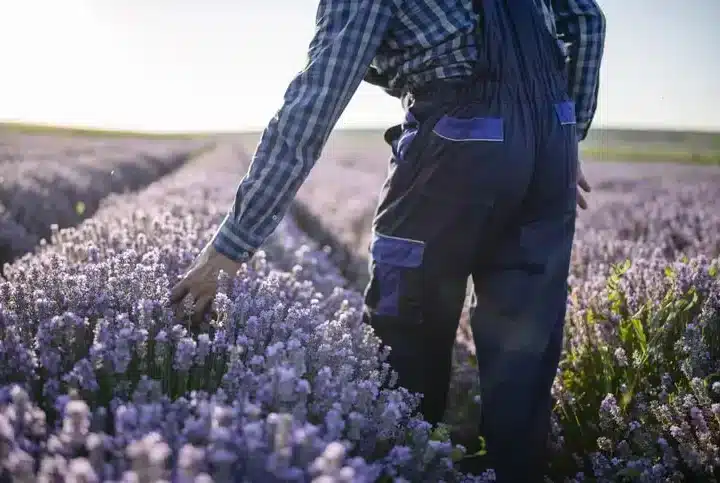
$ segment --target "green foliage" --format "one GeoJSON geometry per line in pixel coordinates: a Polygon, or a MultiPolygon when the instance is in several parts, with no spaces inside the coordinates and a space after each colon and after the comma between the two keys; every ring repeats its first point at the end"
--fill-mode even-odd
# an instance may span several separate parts
{"type": "MultiPolygon", "coordinates": [[[[559,474],[567,475],[590,468],[578,468],[570,454],[587,454],[598,449],[599,437],[609,437],[614,444],[629,437],[628,423],[637,421],[645,431],[672,439],[667,433],[667,422],[659,421],[652,411],[641,410],[640,401],[667,399],[668,403],[685,395],[697,392],[690,377],[683,372],[684,355],[677,352],[677,343],[684,335],[690,323],[697,321],[701,313],[704,300],[694,287],[678,295],[674,271],[669,267],[665,269],[665,295],[659,300],[646,300],[637,311],[631,312],[626,301],[629,296],[623,289],[623,280],[631,265],[630,260],[615,267],[607,282],[607,302],[600,307],[588,307],[584,319],[584,338],[567,353],[561,365],[561,382],[567,392],[573,395],[572,401],[559,401],[556,408],[567,448],[553,462],[553,469],[559,474]],[[607,395],[615,395],[620,412],[619,417],[623,423],[610,428],[601,425],[601,406],[607,395]],[[596,330],[614,335],[609,339],[595,336],[596,330]],[[672,381],[672,386],[663,389],[663,377],[672,381]],[[620,363],[617,353],[626,355],[626,363],[620,363]]],[[[625,468],[616,473],[618,481],[634,481],[639,475],[636,471],[625,468]]],[[[703,334],[706,347],[717,347],[717,339],[709,340],[715,335],[706,330],[703,334]]],[[[720,376],[716,374],[703,378],[703,386],[707,387],[720,376]]],[[[710,271],[711,277],[717,277],[719,271],[715,268],[710,271]]]]}

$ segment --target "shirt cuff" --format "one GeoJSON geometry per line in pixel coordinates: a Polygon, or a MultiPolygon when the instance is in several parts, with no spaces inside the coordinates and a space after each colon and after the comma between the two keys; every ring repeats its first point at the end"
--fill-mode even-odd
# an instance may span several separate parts
{"type": "Polygon", "coordinates": [[[216,233],[212,240],[212,244],[216,251],[236,262],[244,262],[249,260],[258,249],[261,243],[257,243],[257,240],[252,240],[253,237],[248,234],[243,233],[233,218],[231,213],[228,213],[216,233]]]}

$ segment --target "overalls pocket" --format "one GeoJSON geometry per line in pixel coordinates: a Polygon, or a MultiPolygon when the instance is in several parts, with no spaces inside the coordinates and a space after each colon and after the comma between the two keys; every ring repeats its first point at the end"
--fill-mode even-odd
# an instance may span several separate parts
{"type": "MultiPolygon", "coordinates": [[[[554,104],[554,110],[567,144],[567,149],[572,158],[567,163],[567,186],[574,191],[576,188],[579,163],[575,103],[567,98],[554,104]]],[[[573,199],[568,211],[575,211],[575,200],[573,199]]]]}
{"type": "Polygon", "coordinates": [[[471,104],[441,117],[434,123],[423,153],[427,159],[425,173],[419,177],[416,185],[422,195],[440,201],[449,202],[456,206],[474,205],[479,206],[487,206],[493,203],[499,183],[506,181],[499,174],[502,169],[508,170],[505,160],[510,148],[506,142],[504,121],[502,117],[490,115],[478,115],[483,109],[478,109],[471,104]]]}
{"type": "Polygon", "coordinates": [[[421,241],[384,235],[376,232],[373,236],[370,249],[374,268],[374,274],[376,289],[376,302],[375,311],[377,315],[386,316],[396,316],[400,315],[401,300],[408,296],[412,298],[414,290],[419,289],[414,283],[408,283],[410,272],[414,272],[422,265],[425,243],[421,241]]]}
{"type": "Polygon", "coordinates": [[[559,121],[561,125],[576,125],[575,105],[573,101],[568,100],[554,104],[554,108],[559,121]]]}

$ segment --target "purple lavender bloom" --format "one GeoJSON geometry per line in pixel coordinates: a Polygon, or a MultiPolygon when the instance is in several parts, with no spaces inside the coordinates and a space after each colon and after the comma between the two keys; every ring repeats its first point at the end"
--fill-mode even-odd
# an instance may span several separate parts
{"type": "MultiPolygon", "coordinates": [[[[190,328],[187,315],[168,308],[168,290],[214,233],[241,176],[234,146],[224,146],[138,192],[111,196],[72,222],[74,228],[51,227],[50,241],[7,267],[0,285],[0,464],[18,481],[227,481],[233,476],[249,481],[373,482],[383,478],[395,481],[495,481],[492,470],[477,476],[459,474],[454,462],[465,454],[445,433],[473,440],[472,428],[482,408],[466,309],[458,332],[448,421],[453,431],[436,431],[416,415],[420,397],[396,386],[378,339],[362,323],[362,276],[355,259],[363,256],[367,240],[360,228],[372,215],[371,188],[336,212],[316,204],[335,190],[383,176],[358,170],[343,183],[323,183],[324,190],[305,189],[299,203],[334,227],[348,250],[323,247],[304,232],[309,220],[287,216],[262,250],[234,276],[223,273],[207,324],[190,328]]],[[[552,450],[547,475],[551,481],[614,481],[629,475],[646,482],[708,478],[719,464],[720,413],[716,375],[720,370],[718,245],[720,175],[712,171],[646,178],[627,167],[604,165],[596,170],[598,206],[579,219],[570,278],[565,353],[553,389],[557,402],[549,442],[552,450]],[[615,275],[613,266],[631,260],[615,275]]],[[[127,186],[133,165],[158,175],[158,160],[123,159],[119,150],[109,162],[118,167],[105,184],[127,186]]],[[[81,192],[108,190],[89,180],[77,167],[58,177],[66,208],[71,198],[70,181],[84,184],[81,192]]],[[[142,143],[133,154],[155,150],[157,159],[171,154],[153,144],[142,143]]],[[[30,212],[22,214],[31,237],[40,223],[30,212]]],[[[43,178],[32,176],[33,193],[39,193],[43,178]]],[[[19,247],[29,238],[13,227],[19,247]]],[[[0,250],[6,221],[0,209],[0,250]]],[[[0,205],[17,214],[17,207],[0,198],[0,205]]],[[[94,145],[91,152],[120,148],[94,145]]],[[[88,173],[90,161],[77,164],[88,173]]]]}

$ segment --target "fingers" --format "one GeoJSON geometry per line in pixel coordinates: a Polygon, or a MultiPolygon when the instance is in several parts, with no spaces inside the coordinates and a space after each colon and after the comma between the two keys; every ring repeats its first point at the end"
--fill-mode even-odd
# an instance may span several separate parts
{"type": "Polygon", "coordinates": [[[581,192],[579,188],[577,191],[577,203],[580,208],[584,210],[587,209],[588,205],[586,200],[582,193],[581,192]]]}
{"type": "Polygon", "coordinates": [[[591,187],[584,174],[582,168],[580,164],[578,164],[577,183],[577,203],[580,208],[584,210],[588,208],[588,204],[587,201],[581,191],[588,193],[591,191],[591,187]]]}
{"type": "MultiPolygon", "coordinates": [[[[188,309],[187,305],[180,303],[190,295],[194,302],[190,322],[196,324],[202,321],[216,295],[219,268],[224,268],[228,263],[223,264],[223,258],[219,262],[213,258],[213,252],[212,247],[206,247],[200,254],[182,279],[170,290],[169,299],[170,305],[174,307],[175,316],[181,320],[186,320],[188,309]]],[[[233,268],[235,264],[231,264],[229,268],[233,268]]]]}
{"type": "MultiPolygon", "coordinates": [[[[214,294],[208,293],[193,294],[192,291],[186,291],[185,294],[190,294],[193,299],[190,320],[191,324],[194,325],[200,324],[211,305],[214,298],[214,294]]],[[[184,319],[186,316],[186,305],[178,303],[186,297],[182,297],[179,301],[174,303],[174,314],[177,319],[184,319]]]]}
{"type": "Polygon", "coordinates": [[[182,319],[186,317],[185,305],[180,303],[189,295],[193,298],[193,302],[192,314],[190,318],[191,324],[196,325],[201,323],[211,304],[214,298],[214,290],[210,290],[210,287],[198,286],[198,283],[192,275],[188,274],[178,283],[171,289],[170,298],[170,303],[174,308],[175,318],[182,319]]]}
{"type": "Polygon", "coordinates": [[[185,307],[182,302],[190,292],[189,282],[187,276],[186,276],[171,289],[169,300],[171,308],[176,319],[182,320],[185,314],[185,307]]]}
{"type": "Polygon", "coordinates": [[[193,310],[193,314],[191,318],[191,324],[196,325],[202,323],[203,319],[209,308],[213,299],[212,295],[203,295],[196,300],[195,306],[193,310]]]}
{"type": "Polygon", "coordinates": [[[580,188],[584,191],[586,192],[590,192],[591,191],[591,187],[584,174],[581,164],[578,164],[577,171],[578,169],[577,176],[577,183],[580,188]]]}
{"type": "Polygon", "coordinates": [[[585,177],[581,174],[578,180],[578,185],[582,190],[586,192],[590,192],[591,191],[591,187],[585,177]]]}
{"type": "Polygon", "coordinates": [[[189,280],[187,275],[171,289],[169,298],[172,305],[177,304],[183,300],[187,294],[189,290],[189,280]]]}

